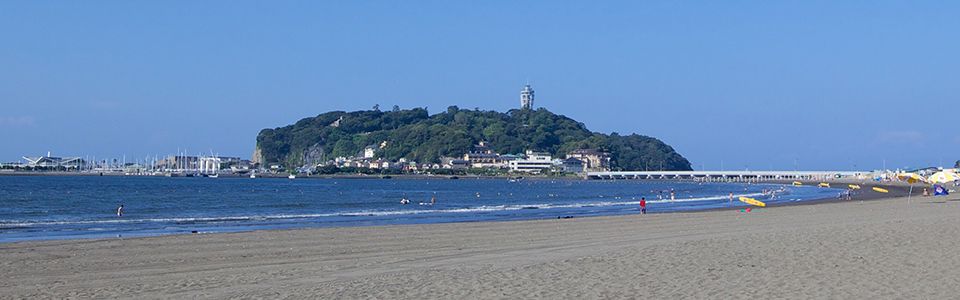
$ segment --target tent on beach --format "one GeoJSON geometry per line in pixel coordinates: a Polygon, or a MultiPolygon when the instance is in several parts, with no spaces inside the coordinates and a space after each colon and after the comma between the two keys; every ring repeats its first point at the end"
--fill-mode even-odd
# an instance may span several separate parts
{"type": "Polygon", "coordinates": [[[949,195],[949,191],[946,188],[939,184],[935,184],[933,189],[934,191],[934,196],[945,196],[949,195]]]}

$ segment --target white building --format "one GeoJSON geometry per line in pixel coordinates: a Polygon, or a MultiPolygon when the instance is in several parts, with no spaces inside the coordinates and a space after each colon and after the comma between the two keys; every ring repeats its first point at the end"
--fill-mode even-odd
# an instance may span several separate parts
{"type": "Polygon", "coordinates": [[[366,147],[365,146],[363,153],[363,158],[374,158],[376,150],[377,150],[376,147],[370,146],[366,147]]]}
{"type": "Polygon", "coordinates": [[[54,168],[58,167],[69,168],[81,168],[86,165],[86,161],[78,157],[57,157],[51,156],[49,152],[47,156],[31,157],[24,156],[23,159],[27,161],[26,166],[29,167],[54,168]]]}
{"type": "Polygon", "coordinates": [[[521,107],[523,109],[532,109],[534,104],[535,93],[531,85],[527,84],[522,90],[520,95],[521,107]]]}
{"type": "Polygon", "coordinates": [[[554,164],[552,158],[549,154],[545,153],[536,152],[528,150],[526,153],[526,158],[524,159],[513,160],[508,163],[510,170],[516,172],[539,173],[545,170],[552,168],[554,164]]]}

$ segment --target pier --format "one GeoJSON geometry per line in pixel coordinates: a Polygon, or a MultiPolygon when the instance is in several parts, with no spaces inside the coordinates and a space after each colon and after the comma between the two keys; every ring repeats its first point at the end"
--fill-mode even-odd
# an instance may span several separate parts
{"type": "Polygon", "coordinates": [[[715,181],[721,182],[728,181],[738,182],[743,181],[768,181],[791,180],[823,180],[841,178],[859,177],[870,173],[863,171],[608,171],[604,172],[587,172],[585,176],[588,179],[602,180],[621,179],[656,180],[682,180],[715,181]]]}

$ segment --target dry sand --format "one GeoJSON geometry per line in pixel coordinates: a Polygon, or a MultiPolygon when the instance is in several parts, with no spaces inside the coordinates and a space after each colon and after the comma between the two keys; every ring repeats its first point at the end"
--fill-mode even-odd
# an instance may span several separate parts
{"type": "Polygon", "coordinates": [[[237,298],[436,298],[449,299],[472,298],[764,298],[956,298],[960,293],[960,202],[955,195],[948,198],[915,198],[909,205],[904,198],[757,209],[748,214],[733,210],[684,213],[528,221],[269,231],[227,234],[184,235],[134,239],[53,241],[0,244],[0,298],[237,298]]]}

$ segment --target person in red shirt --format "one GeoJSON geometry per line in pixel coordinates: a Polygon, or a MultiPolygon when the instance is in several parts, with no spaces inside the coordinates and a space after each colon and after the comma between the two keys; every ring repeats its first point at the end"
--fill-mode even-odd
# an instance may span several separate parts
{"type": "Polygon", "coordinates": [[[645,197],[642,197],[640,201],[640,206],[641,214],[645,214],[646,212],[646,204],[645,197]]]}

